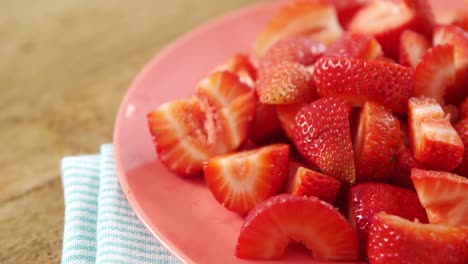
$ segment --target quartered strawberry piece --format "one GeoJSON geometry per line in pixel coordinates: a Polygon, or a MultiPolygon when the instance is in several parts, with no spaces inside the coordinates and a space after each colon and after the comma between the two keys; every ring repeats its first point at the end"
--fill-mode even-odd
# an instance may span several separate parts
{"type": "Polygon", "coordinates": [[[456,227],[444,225],[426,224],[415,222],[396,216],[381,212],[374,216],[370,228],[369,242],[367,248],[370,264],[403,263],[442,263],[461,264],[468,263],[468,227],[456,227]]]}
{"type": "Polygon", "coordinates": [[[308,102],[303,101],[294,104],[290,104],[278,105],[275,106],[277,115],[280,122],[281,126],[288,137],[292,140],[293,140],[295,131],[295,118],[298,112],[305,106],[310,102],[308,102]]]}
{"type": "Polygon", "coordinates": [[[255,84],[257,72],[255,68],[250,61],[247,55],[243,54],[236,54],[223,64],[216,67],[215,71],[227,71],[231,72],[235,74],[239,77],[240,81],[249,86],[253,88],[255,84]]]}
{"type": "Polygon", "coordinates": [[[437,45],[427,51],[423,56],[415,68],[414,86],[415,92],[415,96],[425,96],[435,98],[440,104],[444,105],[444,97],[448,88],[454,84],[455,80],[454,50],[452,45],[437,45]]]}
{"type": "Polygon", "coordinates": [[[221,154],[229,152],[238,148],[247,138],[255,112],[256,100],[255,91],[248,86],[241,82],[239,78],[233,73],[224,71],[225,72],[216,72],[203,79],[198,85],[196,92],[196,96],[203,102],[202,106],[208,118],[205,124],[206,129],[213,128],[220,131],[217,135],[215,142],[226,145],[226,151],[216,154],[221,154]]]}
{"type": "Polygon", "coordinates": [[[460,119],[464,119],[468,118],[468,97],[463,100],[464,101],[460,104],[459,109],[459,117],[460,119]]]}
{"type": "Polygon", "coordinates": [[[209,188],[217,201],[229,210],[240,213],[247,213],[258,204],[273,195],[277,194],[281,189],[284,183],[288,173],[289,153],[289,145],[285,144],[275,144],[251,150],[219,156],[213,158],[204,163],[203,169],[206,181],[209,188]]]}
{"type": "Polygon", "coordinates": [[[449,44],[454,47],[455,75],[455,83],[447,89],[445,96],[446,102],[457,104],[461,102],[464,98],[468,96],[468,32],[456,26],[450,25],[445,26],[439,26],[435,28],[433,42],[434,45],[440,45],[449,44]]]}
{"type": "Polygon", "coordinates": [[[364,105],[360,114],[358,129],[354,141],[354,148],[356,172],[356,182],[369,181],[388,181],[395,172],[397,161],[397,155],[401,144],[400,131],[400,124],[398,119],[388,110],[384,107],[372,101],[367,101],[364,105]]]}
{"type": "Polygon", "coordinates": [[[311,251],[314,259],[320,261],[355,261],[359,260],[357,237],[355,232],[341,214],[331,205],[315,197],[302,197],[286,194],[281,194],[264,201],[249,213],[241,229],[238,239],[235,253],[237,257],[248,259],[276,259],[282,256],[287,246],[292,242],[301,243],[311,251]]]}
{"type": "Polygon", "coordinates": [[[351,138],[350,126],[348,118],[351,107],[343,100],[338,98],[330,97],[319,99],[301,109],[297,114],[295,120],[296,125],[294,136],[294,142],[298,150],[305,159],[326,174],[353,185],[355,181],[355,172],[353,152],[351,138]]]}
{"type": "Polygon", "coordinates": [[[372,100],[377,102],[389,108],[396,113],[405,113],[407,108],[407,102],[413,93],[413,68],[401,66],[397,64],[380,61],[373,61],[350,58],[341,58],[323,57],[316,62],[313,77],[317,93],[322,97],[332,96],[342,98],[354,104],[359,106],[363,105],[365,101],[372,100]]]}
{"type": "Polygon", "coordinates": [[[260,74],[264,74],[275,65],[284,62],[295,62],[307,66],[311,65],[326,51],[327,47],[326,45],[318,41],[307,36],[297,35],[286,37],[273,44],[266,53],[260,60],[259,67],[260,74]]]}
{"type": "Polygon", "coordinates": [[[354,58],[367,59],[372,60],[384,56],[380,44],[371,36],[362,34],[358,34],[344,33],[324,54],[325,57],[341,57],[354,58]]]}
{"type": "Polygon", "coordinates": [[[327,0],[335,6],[339,21],[341,25],[346,29],[348,25],[351,20],[359,9],[363,7],[365,4],[369,2],[369,0],[327,0]]]}
{"type": "Polygon", "coordinates": [[[305,100],[310,100],[315,97],[315,91],[311,73],[306,67],[298,63],[286,61],[275,65],[270,68],[265,74],[261,74],[257,83],[257,92],[260,102],[266,104],[287,104],[296,103],[305,100]]]}
{"type": "Polygon", "coordinates": [[[468,225],[468,179],[452,173],[417,169],[413,169],[411,177],[422,205],[426,210],[428,217],[430,223],[439,224],[444,224],[458,226],[468,225]]]}
{"type": "Polygon", "coordinates": [[[460,165],[455,168],[455,172],[463,176],[468,178],[468,118],[466,118],[461,121],[455,125],[455,129],[460,137],[465,147],[462,161],[460,165]]]}
{"type": "Polygon", "coordinates": [[[299,167],[290,182],[287,182],[287,191],[285,192],[292,194],[300,196],[314,196],[324,201],[329,203],[333,203],[340,189],[341,185],[340,181],[334,178],[329,176],[307,168],[299,167]]]}
{"type": "Polygon", "coordinates": [[[224,144],[214,144],[222,142],[216,142],[217,132],[215,127],[210,128],[206,128],[207,118],[206,114],[202,108],[200,101],[195,98],[190,99],[179,100],[166,103],[160,106],[154,111],[149,113],[147,117],[150,129],[157,152],[159,160],[170,170],[182,176],[191,176],[202,171],[202,163],[214,155],[228,151],[224,144]]]}
{"type": "Polygon", "coordinates": [[[427,223],[427,218],[425,210],[421,205],[415,192],[407,189],[383,183],[360,183],[350,188],[348,200],[349,206],[348,210],[349,220],[358,233],[361,252],[362,256],[366,256],[366,247],[369,234],[371,221],[374,215],[382,211],[402,217],[411,220],[418,219],[418,221],[427,223]]]}
{"type": "Polygon", "coordinates": [[[410,140],[412,149],[416,159],[422,162],[429,168],[439,170],[451,171],[460,164],[463,156],[464,148],[462,141],[448,119],[443,115],[445,115],[442,109],[435,99],[423,97],[409,99],[409,116],[410,140]]]}
{"type": "Polygon", "coordinates": [[[416,67],[422,57],[431,46],[431,42],[423,35],[419,33],[415,32],[411,30],[406,30],[401,33],[400,39],[399,54],[399,63],[404,66],[416,67]]]}
{"type": "Polygon", "coordinates": [[[403,31],[409,29],[419,32],[426,36],[431,37],[434,24],[434,17],[428,0],[403,0],[385,1],[373,0],[360,9],[351,21],[348,28],[352,32],[373,35],[381,45],[385,54],[390,57],[396,59],[398,58],[398,43],[400,43],[400,36],[403,31]]]}
{"type": "Polygon", "coordinates": [[[264,30],[260,33],[255,42],[254,51],[258,57],[262,57],[273,44],[284,37],[294,35],[305,35],[313,38],[328,45],[332,43],[341,35],[343,31],[338,21],[334,6],[324,1],[317,1],[297,0],[286,5],[269,21],[264,30]]]}

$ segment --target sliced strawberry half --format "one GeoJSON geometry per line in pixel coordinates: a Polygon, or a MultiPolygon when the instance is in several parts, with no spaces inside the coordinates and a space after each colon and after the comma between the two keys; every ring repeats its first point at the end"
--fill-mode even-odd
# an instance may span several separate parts
{"type": "Polygon", "coordinates": [[[397,155],[401,144],[400,131],[400,122],[390,111],[381,105],[371,101],[367,101],[364,105],[360,114],[358,129],[354,141],[354,148],[356,172],[356,182],[369,181],[388,181],[395,172],[397,161],[397,155]]]}
{"type": "Polygon", "coordinates": [[[464,149],[462,141],[448,119],[444,117],[444,113],[442,109],[435,99],[423,97],[409,99],[409,114],[410,140],[413,152],[416,159],[422,162],[429,168],[439,170],[451,171],[460,164],[463,157],[464,149]]]}
{"type": "Polygon", "coordinates": [[[430,223],[439,224],[444,224],[458,226],[468,225],[468,179],[452,173],[436,171],[432,171],[417,169],[413,169],[411,177],[422,205],[426,210],[430,223]]]}
{"type": "Polygon", "coordinates": [[[335,43],[331,45],[329,49],[325,52],[324,56],[343,57],[354,58],[367,59],[372,60],[377,58],[383,56],[383,53],[380,44],[371,36],[362,34],[358,34],[344,33],[335,43]]]}
{"type": "Polygon", "coordinates": [[[299,167],[296,171],[295,175],[291,180],[291,182],[287,182],[287,193],[288,193],[300,196],[314,196],[324,201],[329,203],[333,203],[340,189],[341,185],[340,181],[335,178],[329,176],[307,168],[299,167]]]}
{"type": "Polygon", "coordinates": [[[283,7],[268,23],[263,31],[259,35],[255,41],[254,51],[258,57],[262,57],[273,44],[284,37],[294,35],[305,35],[313,38],[328,45],[332,43],[341,35],[343,31],[338,21],[334,6],[324,1],[315,1],[297,0],[283,7]]]}
{"type": "Polygon", "coordinates": [[[294,138],[295,124],[295,118],[297,114],[302,108],[308,104],[309,103],[304,101],[299,103],[291,104],[277,105],[275,106],[277,115],[280,122],[281,126],[286,134],[291,140],[294,138]]]}
{"type": "Polygon", "coordinates": [[[295,62],[307,66],[311,65],[326,51],[327,47],[326,45],[318,41],[307,36],[300,35],[298,36],[294,35],[283,38],[274,44],[261,59],[259,63],[259,68],[260,74],[266,72],[275,65],[286,61],[289,62],[295,62]]]}
{"type": "Polygon", "coordinates": [[[380,61],[373,61],[350,58],[343,58],[323,57],[316,62],[314,71],[313,78],[317,92],[321,97],[333,96],[342,98],[355,105],[359,106],[363,105],[365,101],[372,100],[377,102],[389,108],[396,113],[405,113],[407,108],[407,101],[413,93],[413,68],[401,66],[397,64],[380,61]]]}
{"type": "Polygon", "coordinates": [[[425,96],[435,98],[440,104],[444,104],[444,97],[448,88],[454,84],[455,80],[454,50],[452,45],[437,45],[427,51],[423,56],[415,68],[414,87],[416,96],[425,96]]]}
{"type": "Polygon", "coordinates": [[[463,176],[468,178],[468,118],[466,118],[461,121],[455,125],[455,129],[459,135],[465,147],[462,161],[460,165],[455,169],[455,172],[463,176]]]}
{"type": "Polygon", "coordinates": [[[315,91],[310,71],[304,66],[298,63],[286,61],[275,65],[270,68],[265,74],[261,74],[257,83],[257,92],[260,102],[266,104],[287,104],[296,103],[305,100],[311,100],[315,95],[315,91]]]}
{"type": "Polygon", "coordinates": [[[216,67],[215,71],[229,71],[235,74],[239,77],[240,81],[249,86],[250,87],[254,87],[257,73],[256,68],[252,64],[249,59],[247,55],[243,54],[236,54],[220,66],[216,67]]]}
{"type": "Polygon", "coordinates": [[[202,171],[202,163],[208,159],[214,154],[222,153],[227,151],[226,147],[222,144],[215,144],[220,142],[216,142],[215,137],[216,132],[214,128],[206,129],[205,126],[208,118],[202,108],[200,101],[196,98],[188,99],[169,102],[159,106],[156,110],[149,113],[147,117],[150,131],[156,148],[159,160],[170,170],[182,176],[191,176],[202,171]]]}
{"type": "Polygon", "coordinates": [[[357,230],[359,239],[361,252],[362,256],[366,256],[366,248],[368,236],[370,231],[369,226],[374,215],[380,212],[384,211],[390,214],[394,214],[411,220],[418,219],[418,221],[427,223],[427,218],[425,210],[421,205],[415,192],[407,189],[383,183],[361,183],[350,187],[348,201],[349,205],[348,212],[349,219],[355,229],[357,230]]]}
{"type": "Polygon", "coordinates": [[[400,39],[399,54],[399,63],[405,66],[416,67],[422,57],[431,46],[431,42],[423,35],[419,33],[415,32],[411,30],[406,30],[402,32],[400,39]]]}
{"type": "Polygon", "coordinates": [[[415,222],[393,215],[382,212],[375,215],[372,221],[370,228],[369,242],[367,246],[368,254],[370,263],[445,263],[462,264],[468,262],[468,227],[456,227],[443,225],[425,224],[415,222]]]}
{"type": "Polygon", "coordinates": [[[226,151],[216,154],[223,154],[236,149],[247,139],[255,113],[256,103],[255,91],[245,84],[241,82],[238,76],[230,72],[224,71],[222,72],[215,72],[204,79],[199,83],[196,91],[196,95],[203,103],[201,104],[208,118],[205,126],[207,130],[212,129],[219,131],[216,135],[216,140],[212,142],[222,142],[226,147],[226,151]]]}
{"type": "Polygon", "coordinates": [[[350,126],[348,118],[351,107],[343,100],[338,98],[330,97],[319,99],[301,109],[297,114],[295,120],[296,125],[294,136],[294,142],[298,150],[305,159],[326,174],[353,185],[355,181],[355,172],[353,152],[351,138],[350,126]]]}
{"type": "Polygon", "coordinates": [[[253,259],[276,259],[282,256],[288,244],[294,242],[303,244],[311,251],[315,260],[322,261],[355,261],[359,260],[357,237],[355,232],[343,216],[332,206],[315,197],[302,197],[286,194],[282,194],[273,197],[262,203],[249,213],[241,229],[236,248],[236,256],[240,258],[253,259]]]}
{"type": "Polygon", "coordinates": [[[429,37],[432,36],[432,32],[434,24],[434,18],[431,7],[428,1],[424,0],[406,0],[384,1],[373,0],[366,5],[360,10],[356,14],[349,24],[349,31],[356,33],[360,33],[374,36],[381,45],[385,54],[390,57],[396,59],[398,58],[398,45],[394,44],[400,42],[400,36],[403,31],[409,29],[419,32],[429,37]]]}
{"type": "Polygon", "coordinates": [[[449,25],[436,27],[434,33],[433,44],[438,45],[451,44],[454,48],[455,74],[455,83],[447,89],[445,96],[446,101],[450,103],[459,104],[464,98],[468,96],[468,32],[454,25],[449,25]]]}
{"type": "Polygon", "coordinates": [[[217,201],[229,210],[240,213],[247,213],[258,204],[273,195],[277,194],[281,189],[284,183],[288,173],[289,151],[289,145],[285,144],[275,144],[247,151],[215,157],[209,160],[204,164],[203,169],[206,181],[209,188],[217,201]]]}

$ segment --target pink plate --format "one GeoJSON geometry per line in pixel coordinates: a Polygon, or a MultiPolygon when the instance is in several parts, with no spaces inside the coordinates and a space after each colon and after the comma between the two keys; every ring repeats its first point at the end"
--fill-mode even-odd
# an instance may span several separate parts
{"type": "MultiPolygon", "coordinates": [[[[243,220],[241,216],[229,212],[216,202],[202,178],[192,179],[183,179],[169,172],[157,159],[151,137],[147,129],[146,114],[164,102],[178,98],[189,97],[193,93],[195,84],[215,66],[239,52],[248,53],[255,37],[279,6],[278,2],[270,2],[249,7],[232,13],[207,24],[184,36],[162,52],[144,68],[131,86],[119,109],[114,130],[114,140],[116,164],[121,186],[132,208],[150,231],[176,256],[185,263],[257,263],[261,262],[241,260],[235,257],[234,252],[237,237],[243,220]]],[[[294,248],[288,250],[283,259],[273,263],[310,263],[311,259],[305,250],[294,248]]],[[[447,8],[447,1],[438,0],[434,9],[447,8]]],[[[451,7],[463,7],[463,0],[450,2],[451,7]]]]}

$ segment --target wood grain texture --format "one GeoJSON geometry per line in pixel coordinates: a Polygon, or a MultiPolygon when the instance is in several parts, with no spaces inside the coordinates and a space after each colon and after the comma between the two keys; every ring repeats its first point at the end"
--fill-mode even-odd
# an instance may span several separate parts
{"type": "Polygon", "coordinates": [[[0,152],[0,263],[58,263],[60,259],[63,222],[63,202],[59,167],[61,157],[85,153],[96,153],[102,143],[111,142],[113,123],[119,104],[129,84],[146,62],[163,47],[179,36],[205,21],[234,9],[254,2],[254,0],[231,0],[227,1],[209,0],[142,0],[132,1],[122,0],[106,1],[84,0],[17,0],[13,1],[2,1],[0,11],[0,144],[3,148],[0,152]]]}

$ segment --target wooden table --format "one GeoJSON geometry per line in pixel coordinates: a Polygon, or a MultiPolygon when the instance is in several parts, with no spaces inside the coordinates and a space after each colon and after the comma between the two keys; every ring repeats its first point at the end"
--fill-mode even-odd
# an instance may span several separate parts
{"type": "Polygon", "coordinates": [[[234,8],[254,2],[254,0],[138,0],[134,1],[124,0],[103,1],[87,0],[4,0],[0,5],[0,224],[0,263],[56,263],[60,261],[64,211],[60,173],[60,160],[64,156],[98,152],[100,144],[110,142],[117,108],[129,84],[145,63],[157,52],[177,37],[210,18],[223,14],[234,8]]]}

